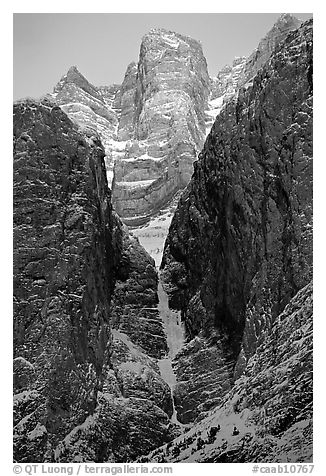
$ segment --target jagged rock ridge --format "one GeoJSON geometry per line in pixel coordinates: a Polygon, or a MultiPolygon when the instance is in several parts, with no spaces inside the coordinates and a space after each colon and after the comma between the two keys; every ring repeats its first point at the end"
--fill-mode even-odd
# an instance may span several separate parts
{"type": "Polygon", "coordinates": [[[297,18],[290,14],[282,14],[266,35],[259,43],[257,47],[249,57],[239,57],[235,58],[232,64],[224,66],[212,80],[210,99],[209,104],[211,111],[207,111],[210,117],[214,116],[213,120],[208,118],[207,125],[210,128],[213,123],[216,116],[220,111],[223,105],[242,87],[249,83],[255,76],[260,68],[261,68],[267,63],[276,47],[285,39],[289,32],[298,28],[301,22],[297,18]]]}
{"type": "Polygon", "coordinates": [[[225,102],[242,86],[251,79],[269,58],[275,46],[281,42],[289,31],[297,27],[300,21],[286,13],[278,21],[249,58],[236,58],[231,66],[224,67],[215,78],[209,79],[206,62],[199,43],[191,38],[163,29],[152,29],[142,40],[139,61],[128,66],[122,86],[114,85],[107,87],[95,87],[73,66],[59,82],[51,95],[71,118],[79,124],[94,128],[100,135],[106,154],[105,160],[109,185],[113,187],[113,198],[116,210],[126,223],[135,226],[145,223],[172,200],[176,193],[187,185],[192,172],[192,164],[203,144],[205,137],[225,102]]]}
{"type": "Polygon", "coordinates": [[[121,87],[117,85],[109,87],[96,87],[89,83],[76,67],[71,67],[67,73],[59,82],[50,95],[76,123],[92,127],[99,133],[106,152],[106,163],[109,185],[113,187],[113,199],[116,210],[125,222],[134,224],[146,222],[149,217],[169,202],[177,192],[185,187],[189,180],[192,172],[192,164],[203,144],[205,136],[205,112],[210,84],[206,62],[200,44],[191,38],[163,29],[152,29],[142,40],[138,63],[131,63],[128,67],[121,87]],[[114,181],[112,185],[114,163],[114,181]]]}
{"type": "Polygon", "coordinates": [[[114,85],[107,87],[96,87],[90,83],[78,70],[76,66],[72,66],[55,87],[52,93],[48,95],[51,100],[55,100],[66,114],[76,123],[81,127],[87,127],[99,135],[105,151],[105,161],[109,186],[111,186],[113,177],[113,165],[115,157],[115,141],[120,111],[119,106],[119,85],[114,85]]]}
{"type": "Polygon", "coordinates": [[[280,313],[291,297],[311,279],[312,267],[312,23],[308,22],[288,35],[285,41],[276,49],[268,63],[258,72],[252,84],[227,103],[216,120],[197,162],[192,180],[182,196],[172,221],[163,256],[162,266],[171,306],[182,310],[189,342],[176,366],[180,382],[176,390],[180,413],[187,422],[203,416],[210,405],[214,405],[227,389],[226,374],[231,387],[244,368],[247,360],[255,351],[276,316],[280,313]],[[215,367],[207,369],[200,359],[202,352],[214,356],[215,367]],[[205,391],[210,382],[219,380],[221,375],[223,383],[212,399],[211,390],[205,391]],[[180,377],[192,367],[188,379],[180,377]],[[200,382],[193,378],[200,374],[200,382]]]}

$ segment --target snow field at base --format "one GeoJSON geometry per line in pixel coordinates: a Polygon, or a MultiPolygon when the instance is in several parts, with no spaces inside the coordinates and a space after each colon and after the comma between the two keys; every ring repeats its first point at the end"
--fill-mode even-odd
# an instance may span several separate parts
{"type": "Polygon", "coordinates": [[[154,259],[156,267],[160,266],[162,258],[165,240],[167,236],[169,227],[171,222],[175,207],[173,206],[163,210],[161,214],[157,215],[150,220],[151,221],[144,226],[129,230],[138,238],[140,243],[150,255],[154,259]]]}

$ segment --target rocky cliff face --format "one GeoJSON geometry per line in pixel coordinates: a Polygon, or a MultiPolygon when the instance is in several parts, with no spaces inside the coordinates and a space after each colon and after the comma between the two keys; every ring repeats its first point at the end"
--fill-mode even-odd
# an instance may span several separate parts
{"type": "Polygon", "coordinates": [[[177,191],[185,187],[191,176],[193,160],[203,143],[205,132],[205,121],[204,112],[209,91],[209,80],[206,63],[200,44],[190,38],[163,29],[153,29],[143,38],[138,64],[132,63],[128,68],[121,89],[121,117],[118,130],[119,141],[127,141],[124,157],[115,163],[115,177],[113,187],[113,198],[115,207],[120,216],[129,223],[136,223],[157,211],[167,203],[177,191]]]}
{"type": "Polygon", "coordinates": [[[289,14],[282,14],[272,28],[260,42],[257,47],[249,57],[239,57],[235,58],[232,64],[224,66],[212,80],[209,108],[207,112],[207,128],[211,128],[216,116],[220,111],[222,107],[239,89],[252,81],[259,69],[263,67],[269,60],[276,47],[285,39],[289,32],[298,28],[301,22],[295,17],[289,14]]]}
{"type": "Polygon", "coordinates": [[[59,81],[50,97],[57,102],[73,121],[82,126],[92,127],[100,136],[106,155],[105,160],[109,185],[113,187],[113,199],[116,210],[126,223],[138,225],[145,222],[169,202],[179,190],[183,189],[189,181],[192,171],[192,164],[203,144],[205,136],[205,111],[210,88],[210,81],[207,70],[207,65],[200,44],[191,38],[163,29],[152,29],[142,40],[138,63],[131,63],[128,67],[121,87],[116,85],[109,87],[96,87],[89,83],[76,67],[71,67],[65,76],[59,81]]]}
{"type": "Polygon", "coordinates": [[[93,129],[78,129],[58,106],[47,99],[41,102],[23,101],[14,105],[14,392],[14,459],[20,462],[65,461],[128,461],[156,447],[176,434],[169,418],[172,413],[171,393],[167,384],[162,380],[156,358],[166,351],[166,342],[159,317],[152,308],[157,301],[157,277],[153,261],[134,238],[130,237],[112,210],[104,163],[104,149],[93,129]],[[135,304],[135,293],[149,306],[148,315],[135,304]],[[147,339],[139,332],[135,335],[137,325],[147,333],[147,339]],[[95,448],[92,443],[95,432],[99,432],[95,448]],[[129,324],[127,320],[128,306],[132,307],[129,324]],[[129,283],[126,290],[123,283],[129,283]]]}
{"type": "Polygon", "coordinates": [[[283,462],[312,462],[312,299],[312,285],[308,284],[292,299],[283,312],[275,320],[264,341],[250,359],[244,374],[237,381],[232,389],[224,398],[220,406],[212,411],[207,418],[194,426],[189,432],[144,458],[140,461],[175,462],[220,463],[267,462],[272,463],[283,462]]]}
{"type": "Polygon", "coordinates": [[[127,229],[117,217],[124,231],[123,236],[121,262],[119,279],[117,280],[112,303],[112,323],[114,328],[127,334],[135,344],[141,345],[150,356],[160,359],[167,351],[166,339],[157,307],[158,301],[157,291],[158,279],[154,261],[139,243],[137,238],[129,234],[127,229]]]}
{"type": "Polygon", "coordinates": [[[233,60],[232,65],[225,65],[212,80],[213,84],[212,85],[211,99],[215,99],[224,96],[226,101],[229,98],[236,92],[243,77],[243,72],[247,61],[247,57],[238,57],[233,60]]]}
{"type": "Polygon", "coordinates": [[[287,14],[282,14],[272,28],[260,42],[256,49],[248,58],[245,64],[243,72],[241,76],[239,84],[243,85],[254,78],[260,68],[268,62],[273,52],[278,45],[282,43],[290,32],[297,29],[302,22],[291,14],[285,13],[287,14]]]}
{"type": "Polygon", "coordinates": [[[112,239],[112,215],[109,191],[103,170],[103,149],[97,137],[80,135],[65,114],[56,106],[47,101],[39,103],[29,101],[16,104],[14,108],[14,238],[15,242],[14,265],[14,349],[15,391],[19,393],[25,411],[21,411],[16,429],[18,459],[32,460],[46,454],[45,459],[51,459],[50,448],[74,426],[82,422],[95,408],[102,377],[102,370],[107,358],[107,346],[110,338],[109,315],[109,302],[114,286],[114,257],[112,239]]]}
{"type": "Polygon", "coordinates": [[[305,462],[311,460],[311,387],[312,247],[312,23],[308,22],[293,32],[297,21],[285,14],[248,59],[239,58],[210,82],[200,45],[192,39],[164,30],[153,30],[143,38],[139,62],[129,64],[122,86],[94,87],[73,66],[58,84],[49,99],[20,101],[14,105],[14,456],[16,462],[129,462],[150,454],[139,461],[164,462],[236,462],[271,461],[305,462]],[[174,196],[174,214],[165,246],[161,273],[171,306],[182,314],[169,310],[166,294],[156,272],[154,261],[111,208],[110,179],[116,161],[113,189],[115,203],[124,220],[137,225],[150,220],[135,232],[159,264],[162,244],[172,215],[172,207],[160,208],[174,196]],[[203,142],[206,126],[210,132],[194,168],[192,179],[176,205],[176,192],[185,186],[191,174],[194,159],[203,142]],[[212,90],[207,111],[207,97],[212,90]]]}
{"type": "Polygon", "coordinates": [[[202,409],[222,398],[227,388],[242,371],[248,358],[254,353],[274,319],[294,295],[311,279],[312,265],[312,23],[307,21],[300,29],[291,32],[256,76],[251,86],[241,90],[237,96],[226,104],[215,122],[196,163],[192,180],[181,198],[170,228],[163,257],[162,266],[171,305],[182,310],[189,343],[176,366],[180,381],[176,391],[181,418],[188,421],[204,415],[202,409]],[[199,358],[203,354],[215,356],[208,370],[199,358]],[[209,385],[212,376],[214,382],[224,381],[213,394],[214,402],[209,385]],[[198,385],[194,377],[199,373],[201,377],[198,385]],[[183,379],[185,369],[191,369],[183,379]]]}
{"type": "Polygon", "coordinates": [[[109,185],[111,186],[113,175],[113,164],[116,152],[115,147],[116,132],[118,125],[119,111],[119,85],[114,85],[107,87],[96,87],[90,83],[78,70],[75,66],[72,66],[55,87],[52,93],[48,95],[50,99],[55,101],[70,118],[81,127],[85,127],[92,130],[98,134],[104,147],[105,153],[105,161],[109,185]]]}
{"type": "Polygon", "coordinates": [[[128,67],[122,85],[100,87],[92,86],[74,65],[59,82],[49,96],[56,101],[72,120],[83,126],[91,127],[99,134],[105,149],[105,160],[109,185],[113,187],[113,199],[116,210],[126,223],[137,226],[145,223],[172,200],[176,193],[187,185],[192,173],[192,164],[202,147],[205,138],[222,106],[242,86],[252,79],[260,68],[267,62],[276,46],[285,39],[288,32],[298,27],[300,23],[295,17],[285,13],[276,23],[249,58],[236,58],[231,66],[226,66],[211,80],[208,75],[206,62],[200,44],[191,38],[163,29],[152,29],[143,39],[138,63],[132,62],[128,67]]]}

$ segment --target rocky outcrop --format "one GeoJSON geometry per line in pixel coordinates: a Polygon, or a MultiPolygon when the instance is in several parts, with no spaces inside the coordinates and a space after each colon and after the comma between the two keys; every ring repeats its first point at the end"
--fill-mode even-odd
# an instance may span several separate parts
{"type": "Polygon", "coordinates": [[[167,351],[167,345],[162,323],[157,306],[158,302],[157,289],[158,279],[154,261],[140,244],[137,238],[129,234],[126,227],[121,223],[120,219],[116,217],[119,223],[118,230],[123,229],[121,248],[122,251],[118,277],[112,302],[112,324],[114,328],[128,335],[135,344],[139,345],[151,356],[160,359],[167,351]]]}
{"type": "Polygon", "coordinates": [[[115,155],[115,145],[116,133],[118,125],[119,109],[119,96],[120,90],[118,85],[114,85],[106,87],[96,87],[90,83],[78,70],[76,66],[72,66],[55,87],[52,93],[48,95],[50,99],[55,101],[70,118],[81,127],[85,127],[92,130],[98,134],[104,147],[105,153],[105,163],[109,185],[111,185],[113,176],[113,166],[115,155]]]}
{"type": "Polygon", "coordinates": [[[246,66],[247,58],[245,57],[237,57],[233,60],[232,65],[225,65],[212,80],[212,90],[210,98],[212,100],[220,97],[225,96],[225,100],[229,99],[237,90],[243,77],[243,72],[246,66]]]}
{"type": "Polygon", "coordinates": [[[256,462],[269,463],[306,463],[312,460],[312,392],[313,388],[312,375],[312,287],[310,283],[298,293],[275,320],[264,341],[250,359],[244,374],[237,380],[233,388],[224,398],[222,404],[201,422],[195,425],[190,431],[164,447],[157,450],[141,461],[161,462],[232,463],[256,462]]]}
{"type": "Polygon", "coordinates": [[[295,22],[286,14],[246,62],[239,58],[213,85],[216,95],[206,112],[210,83],[200,45],[192,39],[164,30],[152,30],[142,41],[139,63],[130,64],[122,86],[94,87],[73,66],[58,84],[48,99],[19,101],[14,107],[14,458],[18,462],[131,462],[148,453],[142,461],[227,462],[280,461],[299,462],[311,460],[311,320],[312,222],[312,25],[309,21],[294,32],[295,22]],[[160,250],[173,208],[158,210],[186,185],[192,171],[192,163],[203,142],[205,126],[219,112],[194,169],[193,176],[176,209],[165,246],[161,273],[171,306],[182,314],[170,310],[152,259],[112,210],[110,189],[113,161],[117,161],[113,186],[114,200],[124,220],[137,225],[151,219],[150,224],[137,233],[159,263],[160,250]]]}
{"type": "Polygon", "coordinates": [[[208,129],[211,127],[216,116],[220,111],[222,107],[239,89],[252,81],[257,73],[269,60],[273,52],[278,45],[282,43],[290,31],[297,29],[300,25],[300,20],[290,14],[282,14],[272,28],[260,42],[257,47],[249,57],[239,57],[235,58],[232,64],[224,66],[212,80],[209,104],[209,110],[206,111],[207,117],[206,121],[208,129]]]}
{"type": "Polygon", "coordinates": [[[110,337],[109,304],[114,285],[114,269],[116,265],[112,237],[112,215],[109,190],[103,169],[103,149],[97,137],[81,135],[59,107],[46,100],[41,103],[31,101],[19,102],[14,106],[14,360],[16,402],[21,402],[27,411],[19,410],[20,418],[15,428],[16,458],[21,461],[51,460],[51,448],[75,426],[81,423],[96,408],[97,396],[103,376],[102,370],[107,358],[107,347],[110,337]]]}
{"type": "MultiPolygon", "coordinates": [[[[248,359],[262,341],[272,322],[294,295],[311,279],[312,263],[312,25],[310,20],[297,30],[291,32],[256,76],[252,85],[240,91],[237,97],[227,103],[216,120],[195,165],[192,180],[181,198],[170,228],[165,247],[162,264],[163,274],[172,307],[182,310],[189,344],[196,337],[205,340],[205,345],[200,342],[187,357],[187,368],[195,368],[194,375],[200,374],[201,378],[197,385],[195,378],[180,381],[175,395],[189,393],[183,410],[179,401],[179,412],[198,417],[197,407],[212,399],[211,395],[206,396],[201,384],[206,374],[213,373],[214,379],[231,367],[229,385],[242,372],[248,359]],[[201,353],[207,344],[213,347],[215,368],[198,367],[201,353]]],[[[178,373],[180,379],[185,370],[180,359],[178,373]]],[[[221,398],[227,387],[224,376],[224,386],[217,397],[221,398]]]]}
{"type": "Polygon", "coordinates": [[[200,44],[193,39],[162,29],[152,29],[142,40],[138,64],[132,63],[128,68],[121,89],[121,115],[118,131],[119,141],[127,141],[124,157],[116,161],[113,188],[113,198],[115,207],[119,215],[128,223],[136,223],[156,212],[166,204],[177,191],[185,187],[191,176],[193,160],[203,143],[205,132],[205,119],[204,115],[209,89],[209,80],[206,63],[200,44]]]}
{"type": "Polygon", "coordinates": [[[281,14],[277,21],[272,28],[260,42],[258,46],[248,58],[244,67],[239,83],[240,86],[253,79],[259,70],[261,68],[268,62],[272,54],[277,46],[282,43],[290,32],[299,28],[301,21],[289,13],[281,14]]]}
{"type": "Polygon", "coordinates": [[[134,134],[134,130],[136,122],[136,94],[138,74],[138,67],[137,63],[133,62],[128,65],[121,87],[120,96],[120,104],[121,114],[119,122],[118,133],[118,139],[121,141],[125,141],[132,138],[134,134]]]}
{"type": "Polygon", "coordinates": [[[46,99],[40,102],[28,100],[16,103],[14,107],[14,396],[14,457],[17,462],[129,461],[167,441],[177,434],[170,422],[172,404],[170,387],[162,380],[156,358],[165,352],[166,341],[157,312],[151,318],[135,304],[137,293],[150,308],[157,304],[157,277],[153,261],[123,226],[112,210],[104,163],[105,152],[94,129],[78,128],[56,104],[46,99]],[[135,306],[130,316],[131,325],[127,322],[127,306],[135,306]],[[138,324],[139,334],[133,331],[138,324]],[[122,289],[127,281],[129,289],[122,289]],[[96,448],[92,446],[96,434],[96,448]],[[142,333],[148,332],[147,341],[142,333]]]}

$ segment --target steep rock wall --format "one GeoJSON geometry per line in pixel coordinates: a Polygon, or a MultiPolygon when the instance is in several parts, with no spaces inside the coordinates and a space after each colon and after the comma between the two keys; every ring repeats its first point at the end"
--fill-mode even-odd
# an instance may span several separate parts
{"type": "Polygon", "coordinates": [[[53,93],[48,94],[48,98],[55,101],[70,118],[70,119],[81,127],[85,127],[92,130],[100,136],[101,141],[105,151],[105,162],[109,186],[111,186],[113,175],[113,165],[116,152],[115,147],[116,132],[117,130],[120,111],[119,105],[120,97],[120,89],[119,85],[113,85],[105,87],[97,87],[91,84],[78,70],[76,66],[72,66],[64,76],[60,80],[54,88],[53,93]]]}
{"type": "Polygon", "coordinates": [[[124,221],[132,223],[157,211],[168,202],[177,191],[185,187],[191,177],[192,163],[203,143],[205,132],[205,119],[204,114],[210,85],[206,63],[200,44],[192,39],[164,29],[152,29],[142,40],[138,65],[132,63],[128,68],[121,89],[121,115],[118,131],[119,140],[128,141],[125,151],[125,155],[116,161],[113,188],[113,197],[115,208],[124,221]]]}
{"type": "Polygon", "coordinates": [[[300,26],[301,22],[299,19],[288,13],[280,15],[279,19],[276,22],[271,29],[259,43],[257,47],[248,58],[244,67],[243,73],[239,82],[240,86],[253,79],[257,73],[259,69],[267,63],[276,47],[283,41],[291,31],[295,30],[300,26]]]}
{"type": "Polygon", "coordinates": [[[126,333],[134,343],[141,346],[150,356],[160,359],[167,351],[167,346],[162,324],[157,307],[158,301],[157,291],[158,279],[154,261],[139,243],[138,239],[128,233],[127,228],[123,225],[118,217],[116,217],[119,222],[119,227],[123,229],[122,240],[122,249],[119,273],[112,302],[112,323],[113,327],[121,332],[126,333]]]}
{"type": "MultiPolygon", "coordinates": [[[[214,371],[218,373],[227,364],[231,364],[230,381],[242,371],[248,359],[262,340],[274,317],[278,315],[294,294],[311,279],[312,264],[312,21],[291,33],[273,54],[269,62],[256,75],[252,86],[241,90],[236,98],[228,102],[216,120],[195,165],[192,180],[181,198],[170,228],[163,255],[162,268],[171,305],[182,310],[189,341],[198,335],[215,348],[220,347],[221,368],[218,363],[214,371]]],[[[189,417],[189,401],[185,410],[188,419],[198,417],[197,404],[205,402],[205,394],[197,385],[197,394],[192,400],[192,413],[189,417]]],[[[180,381],[180,386],[193,388],[194,382],[190,376],[189,381],[180,381]]],[[[192,359],[196,365],[198,353],[194,352],[192,359]]],[[[201,371],[202,379],[205,372],[204,365],[201,371]]]]}
{"type": "Polygon", "coordinates": [[[221,101],[220,106],[236,93],[241,87],[253,80],[259,69],[263,67],[269,60],[276,47],[285,39],[289,32],[298,28],[301,22],[297,18],[290,14],[282,14],[273,26],[259,43],[257,47],[248,58],[244,57],[239,57],[235,58],[232,64],[224,66],[212,80],[211,92],[210,97],[210,102],[216,102],[220,97],[221,101]]]}
{"type": "MultiPolygon", "coordinates": [[[[172,438],[176,433],[169,420],[172,410],[170,389],[161,377],[156,358],[166,349],[166,340],[158,317],[147,322],[148,339],[137,337],[137,333],[117,325],[118,330],[111,330],[113,317],[118,313],[115,299],[122,294],[121,283],[129,279],[129,287],[125,294],[126,304],[136,301],[136,294],[142,294],[149,306],[157,302],[157,277],[153,261],[141,247],[136,239],[132,238],[112,210],[104,163],[104,150],[97,134],[83,126],[82,132],[55,103],[45,99],[41,102],[27,100],[14,105],[14,459],[20,462],[69,461],[129,461],[172,438]],[[100,435],[94,450],[91,444],[95,430],[89,423],[95,421],[100,435]],[[145,349],[136,344],[145,341],[145,349]]],[[[133,311],[134,328],[145,320],[143,314],[133,311]]]]}
{"type": "Polygon", "coordinates": [[[38,402],[17,431],[17,457],[37,461],[46,453],[45,458],[51,459],[50,448],[74,426],[82,422],[95,408],[110,337],[109,304],[114,285],[114,268],[117,263],[113,250],[110,194],[103,169],[103,149],[97,137],[82,136],[59,107],[46,100],[41,103],[30,101],[20,102],[14,105],[14,348],[15,392],[33,391],[38,402]]]}

